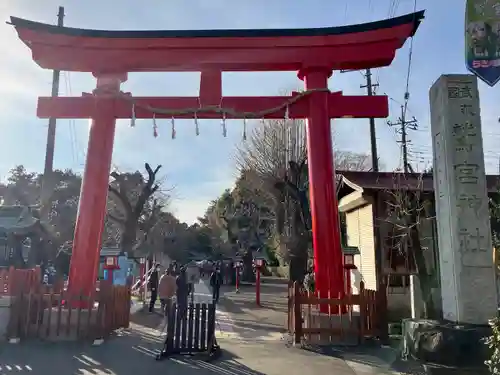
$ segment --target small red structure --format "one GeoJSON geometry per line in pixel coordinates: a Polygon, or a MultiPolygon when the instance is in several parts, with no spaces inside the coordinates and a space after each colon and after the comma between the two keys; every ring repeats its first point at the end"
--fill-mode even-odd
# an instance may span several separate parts
{"type": "Polygon", "coordinates": [[[118,264],[118,257],[116,256],[106,256],[105,258],[105,262],[103,268],[108,271],[107,272],[107,279],[112,285],[114,278],[113,280],[113,276],[114,270],[115,270],[120,268],[118,264]]]}
{"type": "Polygon", "coordinates": [[[235,278],[235,292],[238,293],[239,293],[239,289],[240,275],[243,265],[243,263],[241,259],[236,259],[234,260],[235,278]]]}
{"type": "Polygon", "coordinates": [[[256,272],[256,303],[259,307],[261,305],[260,300],[261,279],[261,269],[264,265],[265,261],[261,258],[256,258],[254,261],[255,268],[256,272]]]}
{"type": "Polygon", "coordinates": [[[343,248],[343,263],[345,275],[345,293],[349,295],[352,294],[351,275],[352,270],[357,269],[355,262],[355,258],[354,260],[355,255],[359,255],[360,253],[357,247],[347,247],[349,246],[343,248]]]}
{"type": "Polygon", "coordinates": [[[93,94],[80,97],[39,97],[38,116],[44,118],[92,118],[75,234],[70,274],[70,289],[91,291],[95,283],[104,217],[116,118],[238,118],[242,119],[263,118],[307,119],[308,143],[308,161],[316,282],[321,297],[344,292],[343,267],[334,177],[330,122],[331,118],[383,118],[388,116],[388,102],[386,96],[345,96],[340,92],[329,92],[327,82],[333,70],[374,68],[390,65],[397,51],[416,31],[425,13],[419,12],[392,19],[350,26],[310,29],[159,31],[103,31],[58,27],[13,17],[11,21],[21,39],[31,50],[34,61],[43,68],[93,73],[98,82],[93,94]],[[296,71],[305,84],[305,92],[279,97],[222,97],[222,71],[296,71]],[[200,97],[185,98],[135,97],[120,91],[120,86],[127,78],[127,72],[201,71],[200,97]]]}
{"type": "Polygon", "coordinates": [[[145,279],[146,271],[146,258],[142,257],[140,259],[140,263],[139,284],[139,297],[144,301],[146,297],[146,284],[147,284],[145,279]]]}

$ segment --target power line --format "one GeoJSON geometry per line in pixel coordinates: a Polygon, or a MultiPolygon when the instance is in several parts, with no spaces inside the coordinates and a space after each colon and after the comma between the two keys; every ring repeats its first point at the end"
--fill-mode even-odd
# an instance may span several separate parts
{"type": "MultiPolygon", "coordinates": [[[[398,132],[401,134],[401,140],[399,142],[402,146],[403,171],[406,173],[414,171],[408,161],[408,146],[411,141],[407,140],[408,130],[417,130],[418,125],[414,116],[409,122],[406,119],[408,108],[408,104],[410,97],[409,85],[411,74],[413,51],[413,36],[410,41],[407,71],[405,79],[405,85],[404,100],[401,106],[401,115],[397,123],[388,122],[388,126],[399,126],[398,132]]],[[[399,0],[392,0],[389,10],[389,13],[395,14],[400,2],[399,0]]],[[[416,12],[417,0],[413,0],[414,13],[416,12]]]]}
{"type": "Polygon", "coordinates": [[[401,135],[401,140],[397,142],[400,142],[402,146],[403,169],[405,173],[411,172],[412,168],[408,161],[408,145],[412,142],[408,138],[408,130],[416,130],[418,126],[417,121],[414,117],[409,121],[406,120],[404,106],[401,106],[401,115],[395,123],[389,121],[388,124],[390,127],[397,126],[399,127],[398,131],[401,135]]]}
{"type": "MultiPolygon", "coordinates": [[[[407,108],[410,95],[409,92],[409,83],[411,75],[412,62],[413,52],[413,37],[411,37],[410,40],[409,52],[408,63],[406,78],[405,92],[404,97],[405,102],[404,109],[404,114],[406,115],[407,108]]],[[[417,4],[417,0],[414,0],[413,11],[416,12],[417,4]]]]}
{"type": "Polygon", "coordinates": [[[400,0],[390,0],[388,15],[389,19],[390,18],[394,17],[398,9],[400,4],[400,0]]]}
{"type": "MultiPolygon", "coordinates": [[[[388,19],[394,17],[397,11],[400,4],[400,0],[389,0],[389,7],[387,15],[388,19]]],[[[375,68],[374,71],[375,80],[377,85],[380,83],[380,68],[375,68]]],[[[368,0],[368,9],[369,13],[373,13],[373,4],[372,0],[368,0]]]]}

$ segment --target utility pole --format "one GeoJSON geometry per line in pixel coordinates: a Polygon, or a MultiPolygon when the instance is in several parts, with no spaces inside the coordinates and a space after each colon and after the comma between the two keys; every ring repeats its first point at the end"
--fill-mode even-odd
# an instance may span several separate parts
{"type": "MultiPolygon", "coordinates": [[[[50,118],[48,125],[46,149],[44,170],[41,193],[41,221],[48,221],[48,217],[50,212],[50,203],[53,190],[53,166],[55,145],[56,127],[56,118],[50,118]]],[[[59,93],[60,71],[54,69],[53,74],[51,96],[53,97],[57,97],[59,93]]],[[[57,27],[64,27],[64,7],[60,6],[58,13],[58,18],[57,27]]]]}
{"type": "Polygon", "coordinates": [[[402,151],[404,173],[409,173],[411,168],[408,162],[408,151],[407,147],[410,142],[407,138],[407,134],[408,130],[416,130],[418,126],[417,121],[413,116],[412,120],[408,121],[405,118],[405,110],[404,106],[401,106],[401,116],[396,123],[388,122],[388,126],[400,126],[398,131],[401,135],[401,141],[397,141],[402,144],[402,151]]]}
{"type": "MultiPolygon", "coordinates": [[[[371,147],[372,165],[372,169],[375,173],[379,171],[378,158],[376,138],[376,134],[375,119],[373,118],[369,118],[370,128],[370,139],[371,147]]],[[[373,88],[380,86],[377,84],[372,84],[371,76],[372,77],[371,69],[366,69],[365,78],[366,76],[366,85],[361,85],[360,88],[367,88],[367,92],[368,96],[374,96],[373,88]]]]}

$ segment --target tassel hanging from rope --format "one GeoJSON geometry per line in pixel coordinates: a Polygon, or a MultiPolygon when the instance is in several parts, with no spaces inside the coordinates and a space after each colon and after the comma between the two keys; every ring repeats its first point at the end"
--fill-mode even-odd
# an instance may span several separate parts
{"type": "Polygon", "coordinates": [[[173,116],[171,119],[171,138],[173,139],[177,138],[176,137],[175,120],[173,116]]]}
{"type": "Polygon", "coordinates": [[[130,127],[135,127],[136,119],[135,109],[135,105],[133,102],[132,106],[131,119],[130,127]]]}
{"type": "Polygon", "coordinates": [[[243,141],[246,141],[247,139],[247,121],[245,117],[243,120],[243,141]]]}
{"type": "Polygon", "coordinates": [[[199,125],[198,121],[197,112],[195,112],[194,115],[195,131],[196,136],[199,136],[200,132],[199,129],[199,125]]]}
{"type": "Polygon", "coordinates": [[[226,120],[226,114],[224,111],[223,113],[221,125],[222,127],[222,131],[223,137],[227,137],[227,133],[226,120]]]}
{"type": "Polygon", "coordinates": [[[157,126],[155,113],[153,113],[153,118],[152,116],[153,122],[153,135],[155,138],[158,137],[158,133],[157,128],[158,130],[157,126]]]}

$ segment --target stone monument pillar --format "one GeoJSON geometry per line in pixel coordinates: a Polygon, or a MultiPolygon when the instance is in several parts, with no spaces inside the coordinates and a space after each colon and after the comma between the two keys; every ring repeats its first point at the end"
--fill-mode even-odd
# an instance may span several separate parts
{"type": "Polygon", "coordinates": [[[491,234],[481,130],[479,95],[476,76],[471,75],[442,75],[434,84],[430,91],[431,124],[433,143],[433,166],[439,250],[442,305],[444,319],[458,323],[485,324],[497,314],[497,298],[492,250],[491,234]]]}

